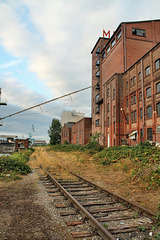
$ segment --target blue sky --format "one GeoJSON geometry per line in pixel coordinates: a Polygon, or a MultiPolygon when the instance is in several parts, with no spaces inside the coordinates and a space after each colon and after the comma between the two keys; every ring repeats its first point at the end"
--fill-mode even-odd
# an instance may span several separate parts
{"type": "MultiPolygon", "coordinates": [[[[128,21],[135,21],[155,19],[159,19],[159,12],[160,4],[159,0],[139,0],[132,1],[130,0],[115,0],[111,1],[105,0],[39,0],[6,0],[4,1],[0,0],[0,86],[2,89],[2,98],[7,100],[7,107],[0,106],[0,116],[2,117],[22,109],[65,94],[91,85],[91,51],[98,38],[102,36],[104,30],[113,32],[121,22],[128,21]]],[[[48,136],[47,131],[53,118],[60,118],[62,110],[75,110],[83,112],[89,117],[91,114],[91,90],[86,91],[61,100],[27,112],[4,120],[3,125],[0,129],[0,134],[12,134],[25,137],[31,132],[34,138],[48,140],[48,136]],[[32,125],[35,125],[35,132],[32,132],[32,125]]]]}

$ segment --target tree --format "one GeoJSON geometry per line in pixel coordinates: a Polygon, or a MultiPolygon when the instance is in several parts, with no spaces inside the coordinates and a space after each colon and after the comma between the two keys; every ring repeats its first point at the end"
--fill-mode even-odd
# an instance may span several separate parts
{"type": "Polygon", "coordinates": [[[54,118],[52,121],[50,128],[49,126],[48,134],[50,138],[50,144],[53,145],[59,144],[61,141],[61,128],[62,130],[61,124],[59,120],[54,118]]]}

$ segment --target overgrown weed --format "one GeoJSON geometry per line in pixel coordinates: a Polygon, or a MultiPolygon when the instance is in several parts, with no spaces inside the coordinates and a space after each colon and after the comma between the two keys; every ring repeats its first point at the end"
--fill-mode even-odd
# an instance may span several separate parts
{"type": "Polygon", "coordinates": [[[33,152],[32,148],[28,150],[25,150],[21,151],[18,153],[14,153],[13,155],[7,156],[2,155],[0,158],[0,179],[3,180],[7,180],[14,179],[12,180],[20,179],[20,175],[25,175],[29,173],[31,173],[31,169],[29,165],[26,163],[29,161],[29,157],[33,152]]]}

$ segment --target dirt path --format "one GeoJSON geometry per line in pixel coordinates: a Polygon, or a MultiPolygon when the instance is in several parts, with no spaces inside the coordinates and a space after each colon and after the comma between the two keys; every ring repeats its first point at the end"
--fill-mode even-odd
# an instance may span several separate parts
{"type": "Polygon", "coordinates": [[[54,207],[52,200],[48,195],[44,188],[39,181],[35,172],[25,177],[19,181],[15,181],[6,184],[4,183],[0,185],[0,240],[53,240],[71,240],[72,238],[62,220],[54,207]]]}

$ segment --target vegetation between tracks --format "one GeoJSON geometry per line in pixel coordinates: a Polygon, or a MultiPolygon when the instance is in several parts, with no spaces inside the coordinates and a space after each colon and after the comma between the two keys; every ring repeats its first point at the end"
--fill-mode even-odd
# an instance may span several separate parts
{"type": "Polygon", "coordinates": [[[28,149],[30,150],[25,150],[21,151],[18,153],[14,153],[13,155],[7,156],[2,155],[0,158],[0,179],[3,180],[9,180],[13,179],[14,180],[19,179],[22,177],[19,175],[25,175],[29,173],[31,173],[31,169],[29,165],[28,164],[29,158],[33,151],[32,149],[28,149]]]}

